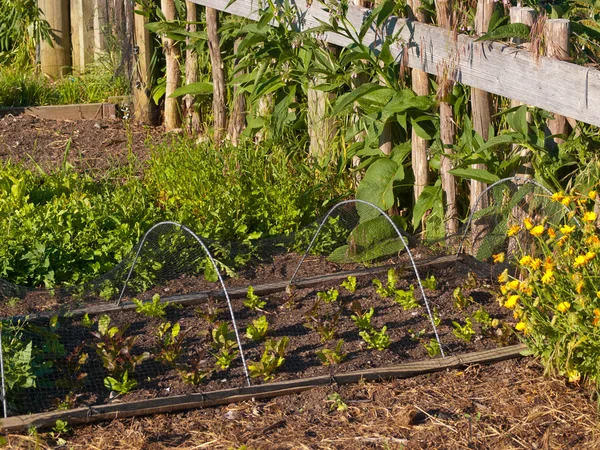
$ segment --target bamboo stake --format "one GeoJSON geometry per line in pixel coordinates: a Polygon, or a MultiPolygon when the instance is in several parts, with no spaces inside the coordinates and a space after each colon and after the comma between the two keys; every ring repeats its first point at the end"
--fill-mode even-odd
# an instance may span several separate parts
{"type": "MultiPolygon", "coordinates": [[[[570,21],[566,19],[552,19],[546,21],[544,29],[544,34],[546,45],[546,56],[552,57],[564,61],[570,60],[569,52],[570,32],[570,21]]],[[[567,135],[569,131],[569,125],[566,117],[558,114],[554,114],[554,119],[548,121],[547,126],[550,135],[558,134],[567,135]]],[[[559,137],[551,139],[547,139],[546,145],[553,150],[559,144],[564,143],[563,139],[559,137]]]]}
{"type": "MultiPolygon", "coordinates": [[[[448,95],[452,85],[450,74],[443,73],[438,78],[440,105],[440,135],[442,143],[444,147],[444,155],[441,156],[440,167],[440,173],[446,206],[445,218],[446,232],[448,236],[455,235],[458,231],[458,217],[456,191],[456,183],[454,177],[449,172],[452,168],[452,162],[449,156],[453,154],[452,147],[455,141],[455,130],[452,105],[445,101],[445,97],[448,95]]],[[[437,0],[436,2],[438,25],[443,28],[447,29],[451,29],[452,23],[452,4],[451,0],[437,0]]]]}
{"type": "Polygon", "coordinates": [[[43,11],[43,18],[47,20],[52,30],[52,46],[43,39],[40,43],[40,56],[42,73],[54,79],[63,76],[69,72],[71,64],[69,6],[69,0],[39,0],[38,6],[43,11]]]}
{"type": "MultiPolygon", "coordinates": [[[[184,115],[186,124],[186,128],[189,133],[193,135],[198,134],[200,130],[200,117],[198,112],[195,107],[195,97],[189,94],[184,96],[183,100],[184,108],[184,115]]],[[[199,77],[198,64],[198,56],[195,49],[191,48],[192,38],[187,35],[186,40],[187,46],[185,60],[185,74],[186,84],[196,83],[199,77]]],[[[190,1],[186,1],[186,31],[189,33],[196,33],[197,29],[197,5],[190,1]]]]}
{"type": "MultiPolygon", "coordinates": [[[[150,87],[151,75],[152,41],[149,30],[144,27],[147,22],[147,17],[141,14],[134,14],[134,55],[136,60],[133,78],[133,112],[135,120],[144,124],[150,125],[155,123],[156,111],[155,105],[151,98],[151,91],[150,87]]],[[[137,2],[134,8],[141,10],[142,6],[137,2]]]]}
{"type": "Polygon", "coordinates": [[[222,144],[223,138],[227,128],[226,105],[226,96],[225,85],[224,68],[220,50],[220,42],[218,34],[218,10],[206,7],[206,27],[208,38],[208,43],[211,62],[213,83],[213,106],[214,128],[214,144],[218,147],[222,144]]]}
{"type": "MultiPolygon", "coordinates": [[[[173,40],[164,35],[162,38],[163,51],[166,59],[166,86],[164,112],[164,120],[165,130],[169,131],[180,127],[181,124],[179,106],[179,100],[170,96],[179,86],[181,74],[179,66],[180,52],[178,44],[173,40]]],[[[161,8],[165,17],[166,21],[175,21],[177,12],[175,6],[174,0],[161,0],[161,8]]]]}

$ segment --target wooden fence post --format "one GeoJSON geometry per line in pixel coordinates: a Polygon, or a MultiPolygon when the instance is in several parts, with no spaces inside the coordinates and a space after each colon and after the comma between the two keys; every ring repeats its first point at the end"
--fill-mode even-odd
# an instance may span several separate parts
{"type": "MultiPolygon", "coordinates": [[[[179,87],[181,73],[179,66],[180,52],[179,45],[173,40],[164,35],[162,38],[163,50],[166,60],[166,86],[164,110],[164,120],[165,130],[168,131],[180,127],[181,123],[180,116],[179,102],[177,98],[170,98],[171,94],[179,87]]],[[[161,8],[165,17],[166,21],[175,21],[177,12],[175,5],[174,0],[161,0],[161,8]]]]}
{"type": "Polygon", "coordinates": [[[93,24],[94,46],[94,60],[98,60],[99,56],[103,53],[106,47],[106,42],[105,35],[108,22],[108,6],[106,0],[93,0],[93,24]]]}
{"type": "MultiPolygon", "coordinates": [[[[415,180],[414,187],[414,198],[416,202],[424,189],[429,183],[428,156],[427,157],[428,141],[418,136],[413,128],[411,134],[411,158],[413,171],[415,180]]],[[[413,91],[420,96],[429,95],[429,77],[427,73],[418,69],[412,69],[411,74],[411,83],[413,91]]],[[[421,9],[422,5],[421,0],[409,0],[409,17],[414,20],[425,23],[429,22],[429,17],[427,13],[421,9]]]]}
{"type": "MultiPolygon", "coordinates": [[[[510,23],[523,23],[531,27],[532,27],[535,22],[536,16],[536,12],[533,8],[523,7],[512,7],[510,10],[510,23]]],[[[531,177],[533,172],[532,163],[527,160],[529,151],[525,148],[515,144],[512,148],[516,151],[520,151],[521,159],[522,161],[520,166],[517,170],[517,174],[528,177],[531,177]]],[[[512,39],[517,44],[521,44],[526,49],[530,48],[530,43],[524,43],[519,39],[512,39]]],[[[511,100],[511,107],[515,107],[523,104],[522,102],[515,100],[511,100]]],[[[527,115],[527,121],[531,123],[532,119],[530,112],[527,115]]]]}
{"type": "MultiPolygon", "coordinates": [[[[452,168],[452,160],[446,155],[450,155],[454,152],[451,147],[455,141],[455,130],[452,105],[444,100],[450,93],[453,82],[451,73],[442,73],[438,78],[438,95],[440,99],[440,136],[442,144],[444,148],[444,155],[441,156],[440,167],[440,173],[446,206],[445,219],[446,235],[451,236],[458,233],[458,216],[456,192],[456,182],[454,176],[449,173],[452,168]]],[[[436,3],[438,25],[443,28],[447,29],[451,29],[452,25],[452,0],[437,0],[436,3]]]]}
{"type": "MultiPolygon", "coordinates": [[[[565,61],[569,60],[570,22],[568,19],[552,19],[546,21],[544,28],[544,33],[546,45],[546,56],[553,57],[557,59],[565,61]]],[[[554,119],[548,121],[547,126],[550,135],[559,134],[568,134],[569,130],[569,125],[566,117],[558,114],[554,114],[554,119]]],[[[556,145],[565,142],[562,138],[556,137],[552,139],[547,139],[546,145],[550,148],[555,148],[556,145]]]]}
{"type": "MultiPolygon", "coordinates": [[[[184,108],[184,114],[187,132],[193,135],[198,134],[200,130],[200,119],[199,114],[195,107],[195,96],[189,94],[184,96],[183,100],[184,108]]],[[[186,84],[196,83],[199,77],[198,64],[198,56],[195,48],[191,48],[192,37],[186,36],[186,42],[187,46],[185,60],[185,76],[186,84]]],[[[197,30],[197,5],[193,2],[186,0],[186,31],[194,34],[197,30]]]]}
{"type": "Polygon", "coordinates": [[[221,145],[227,127],[225,82],[224,69],[220,51],[220,42],[218,34],[218,10],[208,7],[206,9],[206,26],[208,38],[208,43],[212,69],[213,87],[213,106],[214,128],[214,142],[217,147],[221,145]]]}
{"type": "Polygon", "coordinates": [[[94,0],[71,0],[70,5],[71,35],[72,59],[72,68],[81,73],[85,71],[86,65],[92,62],[94,54],[94,0]]]}
{"type": "Polygon", "coordinates": [[[70,36],[69,13],[69,0],[39,0],[38,6],[43,11],[43,16],[48,22],[53,32],[52,42],[53,46],[43,40],[40,44],[40,52],[41,68],[44,74],[52,78],[57,78],[64,75],[69,72],[71,64],[70,36]]]}
{"type": "MultiPolygon", "coordinates": [[[[135,59],[132,90],[133,94],[133,116],[135,120],[144,124],[153,125],[156,120],[156,108],[151,97],[151,61],[153,49],[151,36],[149,30],[144,27],[147,22],[146,16],[139,14],[134,14],[134,57],[135,59]]],[[[141,10],[142,6],[136,3],[135,8],[141,10]]]]}
{"type": "MultiPolygon", "coordinates": [[[[486,140],[489,138],[489,128],[491,123],[492,107],[492,97],[490,93],[479,89],[473,88],[471,92],[472,120],[474,130],[486,140]]],[[[478,36],[487,33],[489,22],[494,11],[496,3],[494,0],[478,0],[476,13],[475,26],[475,31],[478,36]]],[[[482,198],[479,204],[476,205],[477,200],[481,194],[487,187],[485,183],[475,180],[470,180],[470,206],[472,211],[487,207],[487,198],[482,198]]],[[[486,169],[485,164],[474,164],[472,167],[476,169],[486,169]]]]}

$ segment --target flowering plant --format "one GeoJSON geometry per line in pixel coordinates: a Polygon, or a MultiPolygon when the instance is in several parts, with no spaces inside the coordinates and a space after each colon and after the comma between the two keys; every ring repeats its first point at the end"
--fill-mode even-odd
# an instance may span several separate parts
{"type": "Polygon", "coordinates": [[[600,382],[600,276],[600,240],[596,214],[593,210],[597,194],[595,190],[585,194],[566,195],[560,192],[551,196],[552,200],[572,209],[561,224],[552,225],[545,220],[524,219],[522,223],[513,223],[508,228],[507,236],[516,236],[520,233],[526,233],[534,237],[534,245],[523,248],[520,239],[514,239],[518,250],[515,255],[516,268],[512,274],[508,269],[499,275],[500,291],[499,301],[502,306],[513,310],[516,329],[533,354],[541,358],[548,373],[565,376],[572,382],[585,381],[600,382]]]}

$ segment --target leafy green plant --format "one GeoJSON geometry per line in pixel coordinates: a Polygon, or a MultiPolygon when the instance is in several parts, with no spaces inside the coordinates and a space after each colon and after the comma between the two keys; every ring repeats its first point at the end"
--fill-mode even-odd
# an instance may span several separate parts
{"type": "Polygon", "coordinates": [[[465,296],[461,287],[459,286],[454,289],[453,294],[454,301],[455,307],[461,310],[465,308],[471,303],[475,300],[470,296],[465,296]]]}
{"type": "Polygon", "coordinates": [[[85,328],[90,329],[94,324],[94,320],[89,317],[88,313],[87,313],[82,317],[81,321],[81,325],[85,328]]]}
{"type": "Polygon", "coordinates": [[[266,316],[263,315],[257,319],[253,320],[251,324],[248,325],[246,332],[246,336],[254,341],[260,341],[264,339],[267,333],[268,329],[268,322],[266,316]]]}
{"type": "Polygon", "coordinates": [[[354,313],[351,318],[359,330],[364,331],[370,331],[373,327],[371,323],[371,320],[374,313],[374,309],[372,306],[368,311],[364,311],[359,301],[354,301],[351,306],[351,309],[354,313]]]}
{"type": "Polygon", "coordinates": [[[24,322],[18,321],[16,324],[12,323],[2,322],[2,340],[5,383],[9,400],[11,402],[19,392],[25,389],[31,388],[37,386],[37,376],[35,372],[35,365],[32,341],[24,338],[23,331],[25,326],[24,322]]]}
{"type": "Polygon", "coordinates": [[[185,358],[185,362],[177,363],[175,367],[185,384],[197,385],[207,380],[211,376],[215,369],[214,367],[208,367],[208,360],[206,357],[206,350],[202,349],[189,358],[185,358]]]}
{"type": "Polygon", "coordinates": [[[328,395],[325,402],[330,404],[329,410],[331,411],[335,410],[340,411],[344,411],[348,409],[348,407],[339,393],[335,392],[333,393],[328,395]]]}
{"type": "Polygon", "coordinates": [[[158,340],[158,350],[157,359],[170,365],[174,365],[176,361],[181,355],[184,349],[184,340],[189,330],[181,333],[181,328],[179,323],[171,324],[171,322],[167,322],[160,325],[157,332],[158,340]]]}
{"type": "Polygon", "coordinates": [[[322,300],[326,303],[332,303],[336,301],[339,295],[339,293],[337,289],[333,288],[327,291],[323,292],[319,292],[317,293],[317,297],[322,300]]]}
{"type": "Polygon", "coordinates": [[[346,356],[342,349],[344,343],[344,339],[339,339],[334,349],[324,348],[316,352],[317,356],[324,366],[341,364],[340,363],[344,360],[346,356]]]}
{"type": "Polygon", "coordinates": [[[67,355],[58,361],[57,364],[60,375],[56,382],[56,386],[67,389],[72,393],[82,387],[89,373],[83,371],[83,367],[87,362],[89,358],[88,352],[83,351],[87,343],[83,342],[78,345],[67,355]]]}
{"type": "Polygon", "coordinates": [[[396,284],[398,280],[397,273],[394,268],[390,268],[387,273],[387,282],[385,288],[382,282],[378,278],[371,281],[375,285],[377,294],[384,298],[393,296],[395,294],[396,284]]]}
{"type": "MultiPolygon", "coordinates": [[[[120,375],[126,372],[133,373],[137,365],[141,364],[144,360],[149,358],[150,354],[145,352],[136,356],[133,351],[136,340],[138,336],[131,336],[125,337],[125,333],[130,325],[125,325],[120,329],[117,327],[110,327],[111,318],[107,315],[102,315],[98,321],[98,331],[90,333],[100,341],[95,344],[96,352],[100,357],[105,368],[112,374],[120,375]]],[[[134,381],[133,379],[128,381],[130,385],[134,381]]]]}
{"type": "Polygon", "coordinates": [[[387,334],[387,326],[383,326],[378,332],[375,328],[371,328],[370,330],[360,331],[359,334],[367,344],[367,348],[372,349],[376,349],[380,351],[384,350],[391,345],[391,340],[387,334]]]}
{"type": "Polygon", "coordinates": [[[214,355],[217,360],[216,365],[222,369],[226,369],[229,368],[234,359],[238,356],[238,351],[235,349],[238,347],[234,330],[230,332],[227,322],[222,322],[211,330],[212,343],[211,343],[214,353],[214,355]]]}
{"type": "Polygon", "coordinates": [[[251,286],[249,286],[247,292],[246,298],[244,301],[244,305],[252,310],[262,310],[266,305],[266,301],[262,300],[258,295],[254,294],[254,288],[251,286]]]}
{"type": "Polygon", "coordinates": [[[133,298],[132,301],[136,306],[136,312],[137,312],[147,317],[160,318],[164,318],[166,315],[166,309],[169,305],[166,303],[162,303],[159,294],[154,294],[150,302],[144,302],[136,298],[133,298]]]}
{"type": "Polygon", "coordinates": [[[490,329],[493,325],[493,319],[485,309],[482,305],[477,311],[472,314],[472,319],[477,322],[481,325],[481,332],[485,332],[490,329]]]}
{"type": "Polygon", "coordinates": [[[256,362],[249,361],[248,366],[249,372],[251,377],[263,377],[265,381],[272,379],[277,368],[279,368],[285,361],[285,352],[289,344],[289,337],[284,337],[277,341],[271,339],[266,341],[264,351],[260,361],[256,362]]]}
{"type": "Polygon", "coordinates": [[[441,350],[438,342],[435,338],[431,338],[429,342],[424,344],[425,349],[426,349],[429,356],[433,357],[437,356],[441,354],[441,350]]]}
{"type": "Polygon", "coordinates": [[[324,308],[321,308],[321,302],[318,298],[311,309],[304,315],[304,326],[309,329],[316,331],[321,336],[321,342],[329,341],[335,337],[336,333],[337,324],[341,315],[341,309],[332,305],[326,303],[324,308]]]}
{"type": "Polygon", "coordinates": [[[472,321],[470,317],[465,317],[465,325],[461,325],[461,324],[455,321],[452,322],[454,327],[453,334],[458,338],[466,342],[470,342],[475,333],[474,329],[472,327],[472,321]]]}
{"type": "Polygon", "coordinates": [[[341,283],[341,287],[343,287],[349,291],[349,292],[353,293],[356,291],[357,285],[357,280],[355,276],[348,276],[346,280],[341,283]]]}
{"type": "Polygon", "coordinates": [[[423,287],[423,288],[431,290],[437,290],[437,281],[434,275],[430,275],[430,276],[426,278],[421,280],[423,287]]]}
{"type": "Polygon", "coordinates": [[[408,291],[400,290],[394,290],[394,302],[399,305],[403,307],[404,310],[408,310],[421,307],[420,306],[415,297],[414,292],[414,285],[411,285],[408,291]]]}
{"type": "Polygon", "coordinates": [[[216,303],[213,298],[209,296],[206,304],[205,308],[200,307],[196,309],[196,311],[200,317],[204,319],[208,322],[213,324],[217,322],[220,314],[222,313],[221,309],[217,307],[216,303]]]}
{"type": "Polygon", "coordinates": [[[129,379],[129,375],[127,370],[126,370],[119,379],[114,378],[109,376],[104,379],[104,384],[106,388],[112,391],[116,392],[120,394],[126,394],[130,392],[137,387],[137,381],[133,379],[129,379]]]}

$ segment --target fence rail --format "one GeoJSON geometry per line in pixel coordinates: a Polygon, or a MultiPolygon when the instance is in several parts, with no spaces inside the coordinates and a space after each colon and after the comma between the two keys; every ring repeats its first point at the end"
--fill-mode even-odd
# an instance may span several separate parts
{"type": "MultiPolygon", "coordinates": [[[[485,41],[476,42],[474,38],[437,27],[401,18],[395,18],[385,25],[384,31],[391,33],[400,32],[401,43],[391,51],[396,58],[407,57],[407,66],[436,75],[445,67],[454,80],[469,86],[512,99],[600,127],[600,71],[547,57],[537,55],[515,46],[485,41]]],[[[259,18],[259,6],[255,0],[238,0],[228,6],[230,0],[191,0],[195,3],[254,20],[259,18]]],[[[329,22],[329,14],[321,3],[315,0],[310,7],[302,0],[298,2],[291,0],[297,11],[299,31],[319,26],[320,22],[329,22]]],[[[349,4],[347,19],[358,30],[370,10],[349,4]]],[[[347,37],[330,33],[323,38],[328,42],[340,46],[346,46],[351,43],[347,37]]],[[[366,34],[363,43],[376,47],[381,39],[374,29],[366,34]]]]}

